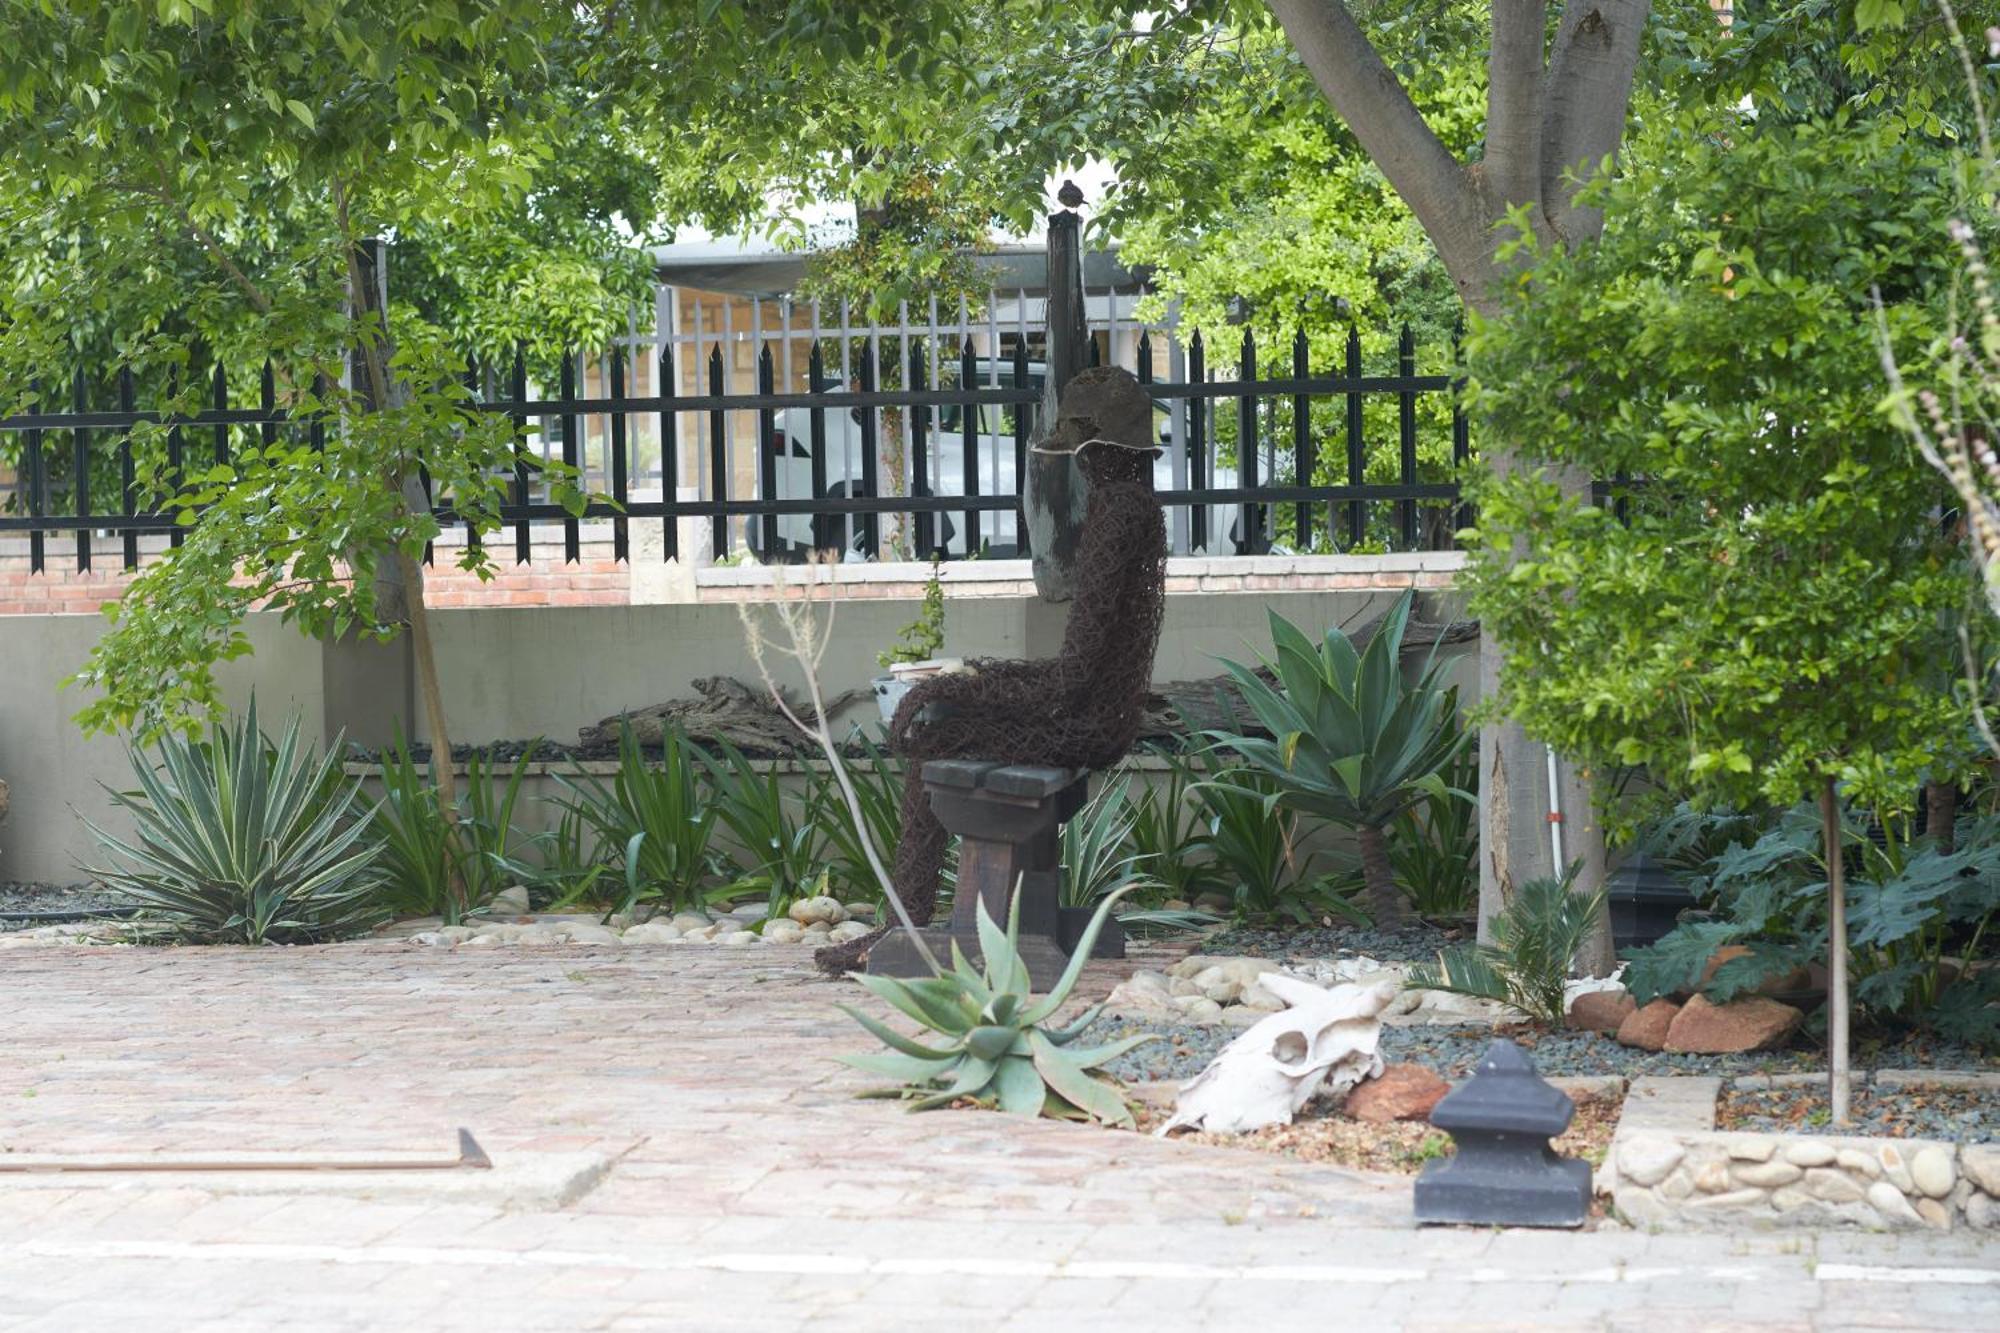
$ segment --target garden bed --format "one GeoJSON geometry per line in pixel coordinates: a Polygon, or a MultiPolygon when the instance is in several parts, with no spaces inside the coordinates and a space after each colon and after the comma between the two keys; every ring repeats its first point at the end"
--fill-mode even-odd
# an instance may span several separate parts
{"type": "Polygon", "coordinates": [[[1363,956],[1383,961],[1409,962],[1434,960],[1440,949],[1465,941],[1470,932],[1466,927],[1421,922],[1393,930],[1342,924],[1303,927],[1267,928],[1241,926],[1221,931],[1205,940],[1198,951],[1203,955],[1265,958],[1284,963],[1363,956]]]}
{"type": "Polygon", "coordinates": [[[1772,1087],[1725,1086],[1717,1108],[1717,1128],[1765,1133],[1858,1135],[1893,1138],[1954,1138],[1963,1143],[2000,1142],[2000,1074],[1991,1086],[1886,1088],[1870,1083],[1855,1090],[1851,1106],[1851,1126],[1837,1131],[1831,1124],[1824,1078],[1772,1087]]]}

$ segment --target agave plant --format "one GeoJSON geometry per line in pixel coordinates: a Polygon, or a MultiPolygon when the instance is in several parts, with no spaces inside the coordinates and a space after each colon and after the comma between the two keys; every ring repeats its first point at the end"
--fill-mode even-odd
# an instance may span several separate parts
{"type": "Polygon", "coordinates": [[[841,1006],[890,1051],[840,1057],[855,1068],[900,1080],[898,1087],[870,1094],[908,1099],[912,1110],[934,1109],[964,1098],[1014,1114],[1090,1120],[1132,1128],[1132,1113],[1116,1087],[1091,1071],[1157,1035],[1140,1034],[1098,1047],[1077,1050],[1071,1045],[1100,1010],[1094,1006],[1065,1029],[1044,1026],[1067,1002],[1100,930],[1122,894],[1116,891],[1099,905],[1058,982],[1040,1001],[1033,999],[1029,973],[1018,952],[1019,894],[1015,895],[1004,933],[980,904],[978,926],[983,966],[975,968],[954,943],[950,969],[928,978],[902,979],[858,974],[854,979],[943,1042],[934,1046],[901,1033],[851,1006],[841,1006]]]}
{"type": "Polygon", "coordinates": [[[1471,733],[1456,724],[1456,689],[1442,682],[1443,664],[1432,659],[1415,685],[1405,684],[1400,665],[1401,644],[1414,598],[1405,592],[1361,653],[1338,627],[1329,629],[1317,647],[1291,622],[1271,612],[1276,687],[1236,662],[1224,662],[1244,699],[1271,738],[1209,733],[1216,742],[1234,751],[1277,786],[1268,802],[1355,828],[1362,858],[1366,907],[1378,926],[1391,927],[1405,919],[1405,905],[1397,889],[1386,829],[1398,814],[1446,786],[1439,774],[1466,745],[1471,733]]]}
{"type": "Polygon", "coordinates": [[[1603,908],[1604,891],[1588,894],[1572,893],[1568,877],[1535,879],[1518,886],[1511,901],[1493,919],[1492,945],[1460,946],[1441,951],[1435,964],[1413,964],[1406,982],[1407,988],[1440,990],[1500,1002],[1540,1022],[1558,1026],[1565,1017],[1565,987],[1573,962],[1603,908]]]}
{"type": "Polygon", "coordinates": [[[250,944],[315,942],[361,933],[383,917],[374,897],[384,882],[379,845],[369,838],[370,815],[358,786],[341,772],[339,739],[320,757],[301,745],[296,717],[273,746],[260,731],[254,699],[244,720],[215,726],[207,742],[171,735],[158,742],[156,764],[137,748],[130,752],[138,790],[107,790],[114,805],[130,813],[137,832],[129,842],[85,821],[114,864],[88,871],[190,938],[212,942],[250,944]]]}

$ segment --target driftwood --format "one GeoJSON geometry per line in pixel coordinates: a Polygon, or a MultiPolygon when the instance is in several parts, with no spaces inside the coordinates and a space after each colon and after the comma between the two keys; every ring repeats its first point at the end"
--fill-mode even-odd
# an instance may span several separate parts
{"type": "MultiPolygon", "coordinates": [[[[629,724],[642,748],[662,745],[664,727],[669,724],[699,745],[711,748],[727,743],[750,757],[781,758],[807,754],[810,744],[777,708],[767,692],[730,677],[698,678],[691,683],[697,697],[672,700],[634,711],[613,715],[579,731],[581,747],[587,751],[615,752],[622,724],[629,724]]],[[[828,701],[833,716],[871,695],[862,690],[849,690],[828,701]]],[[[815,720],[808,704],[786,695],[786,702],[808,725],[815,720]]]]}

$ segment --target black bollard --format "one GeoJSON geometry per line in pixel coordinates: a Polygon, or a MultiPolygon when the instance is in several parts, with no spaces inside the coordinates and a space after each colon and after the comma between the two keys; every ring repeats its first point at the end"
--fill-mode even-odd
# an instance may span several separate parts
{"type": "Polygon", "coordinates": [[[1580,1227],[1588,1217],[1592,1170],[1585,1160],[1560,1157],[1548,1142],[1567,1127],[1576,1109],[1568,1096],[1538,1076],[1525,1054],[1513,1041],[1496,1039],[1468,1079],[1439,1102],[1429,1120],[1452,1135],[1456,1155],[1428,1163],[1415,1184],[1415,1211],[1418,1224],[1458,1223],[1548,1227],[1580,1227]]]}

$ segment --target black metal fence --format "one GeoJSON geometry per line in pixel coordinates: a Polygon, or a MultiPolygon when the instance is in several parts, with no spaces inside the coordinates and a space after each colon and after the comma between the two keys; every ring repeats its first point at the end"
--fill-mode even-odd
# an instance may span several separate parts
{"type": "MultiPolygon", "coordinates": [[[[477,410],[507,415],[525,435],[539,432],[544,450],[602,485],[582,519],[608,522],[615,558],[629,559],[632,524],[660,522],[666,559],[682,557],[681,519],[708,519],[704,544],[711,559],[733,558],[741,547],[760,560],[795,559],[819,550],[860,558],[1027,554],[1020,500],[1029,436],[1044,390],[1028,336],[948,345],[904,331],[900,355],[879,351],[879,339],[813,338],[802,392],[780,387],[770,342],[758,351],[755,392],[731,392],[720,341],[692,368],[675,365],[677,337],[656,340],[648,393],[632,391],[635,339],[589,364],[563,356],[553,385],[531,385],[524,360],[471,372],[477,410]],[[755,463],[744,459],[736,423],[754,418],[755,463]],[[605,422],[595,468],[586,466],[590,418],[605,422]],[[657,462],[636,466],[642,434],[657,462]],[[898,440],[886,467],[885,440],[898,440]]],[[[1280,376],[1262,375],[1258,343],[1247,329],[1236,341],[1234,377],[1215,379],[1202,333],[1195,331],[1168,361],[1184,374],[1159,379],[1153,328],[1144,329],[1129,362],[1160,409],[1159,498],[1185,536],[1176,549],[1213,553],[1447,547],[1465,519],[1453,473],[1471,455],[1468,429],[1449,373],[1418,374],[1415,339],[1402,331],[1392,373],[1365,373],[1360,333],[1350,330],[1338,371],[1314,366],[1305,334],[1293,338],[1280,376]],[[1394,482],[1367,482],[1370,456],[1383,457],[1389,436],[1371,402],[1394,406],[1394,482]],[[1448,435],[1449,467],[1419,465],[1419,415],[1448,435]]],[[[233,439],[324,441],[335,422],[293,419],[278,405],[274,369],[265,365],[251,406],[242,406],[223,366],[208,368],[210,407],[173,419],[138,407],[129,371],[95,384],[78,374],[65,411],[44,400],[32,413],[0,418],[0,497],[0,538],[25,534],[30,568],[46,569],[52,545],[73,544],[76,568],[91,569],[96,534],[116,535],[123,566],[139,565],[147,533],[183,538],[171,516],[146,508],[131,433],[142,422],[167,426],[163,475],[169,484],[230,460],[233,439]]],[[[584,525],[547,495],[531,458],[516,462],[503,519],[518,563],[532,560],[535,528],[560,524],[565,559],[578,559],[584,525]]],[[[435,515],[448,532],[457,520],[449,495],[432,496],[435,515]]]]}

